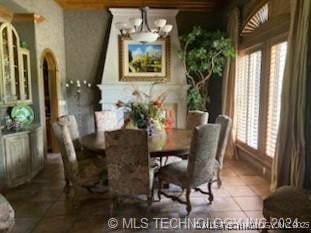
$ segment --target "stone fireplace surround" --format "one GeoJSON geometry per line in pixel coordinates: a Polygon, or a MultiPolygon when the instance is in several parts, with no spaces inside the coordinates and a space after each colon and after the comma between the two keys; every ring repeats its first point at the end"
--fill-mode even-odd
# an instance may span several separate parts
{"type": "MultiPolygon", "coordinates": [[[[139,9],[113,8],[109,9],[113,16],[110,32],[105,63],[101,82],[98,86],[101,91],[101,98],[100,102],[102,106],[102,110],[116,110],[115,103],[119,100],[126,102],[131,100],[133,88],[136,88],[146,93],[150,93],[152,82],[119,82],[119,62],[118,39],[119,32],[115,25],[116,22],[122,21],[126,22],[131,18],[140,16],[140,12],[139,9]]],[[[185,127],[185,123],[187,108],[186,99],[187,91],[187,87],[184,67],[180,61],[178,60],[177,53],[180,48],[176,18],[178,10],[164,9],[150,9],[148,12],[148,21],[151,27],[154,20],[160,18],[166,18],[169,24],[173,24],[173,29],[170,34],[170,81],[155,85],[152,89],[152,96],[157,96],[164,92],[166,93],[165,105],[175,106],[176,112],[176,126],[180,128],[185,127]]]]}

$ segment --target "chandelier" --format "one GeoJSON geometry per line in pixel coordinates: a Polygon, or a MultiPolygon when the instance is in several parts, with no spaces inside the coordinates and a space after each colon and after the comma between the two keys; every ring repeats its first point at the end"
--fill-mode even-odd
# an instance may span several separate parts
{"type": "Polygon", "coordinates": [[[122,22],[118,22],[115,24],[117,28],[120,32],[122,37],[126,37],[130,36],[131,39],[138,42],[144,43],[148,43],[156,41],[159,38],[165,38],[169,33],[172,30],[173,26],[169,24],[166,24],[167,20],[165,19],[158,19],[154,21],[154,24],[156,28],[151,28],[148,23],[147,11],[149,10],[149,7],[144,7],[140,9],[141,13],[141,17],[139,18],[133,18],[129,19],[129,23],[122,22]]]}

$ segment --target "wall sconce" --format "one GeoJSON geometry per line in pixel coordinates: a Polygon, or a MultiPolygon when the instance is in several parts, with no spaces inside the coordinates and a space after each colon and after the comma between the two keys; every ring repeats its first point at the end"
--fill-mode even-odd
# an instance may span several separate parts
{"type": "Polygon", "coordinates": [[[76,80],[76,81],[71,80],[65,84],[65,87],[68,88],[72,88],[76,87],[77,91],[76,89],[77,94],[80,94],[81,90],[82,87],[84,86],[90,88],[92,87],[92,84],[88,82],[85,80],[84,80],[81,82],[80,80],[76,80]]]}

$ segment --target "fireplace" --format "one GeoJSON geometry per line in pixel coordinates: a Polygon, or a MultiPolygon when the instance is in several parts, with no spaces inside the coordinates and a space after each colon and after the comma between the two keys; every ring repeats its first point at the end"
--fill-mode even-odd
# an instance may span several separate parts
{"type": "MultiPolygon", "coordinates": [[[[106,62],[104,66],[103,74],[101,84],[97,85],[101,91],[101,101],[100,101],[103,110],[116,110],[115,104],[118,100],[122,100],[124,102],[129,101],[132,97],[132,92],[134,87],[148,94],[151,88],[152,82],[129,82],[119,81],[119,69],[118,30],[115,26],[115,23],[121,21],[125,21],[130,18],[140,16],[140,11],[137,9],[122,9],[112,8],[114,9],[109,9],[113,16],[109,38],[106,57],[106,62]]],[[[170,76],[170,80],[167,82],[154,85],[152,89],[152,95],[157,96],[164,92],[166,93],[166,98],[165,102],[166,106],[174,106],[170,109],[175,109],[176,121],[175,126],[181,128],[185,127],[185,121],[187,109],[186,99],[187,95],[187,87],[184,67],[177,57],[177,54],[180,49],[176,19],[176,16],[179,10],[157,9],[150,9],[148,12],[148,16],[151,21],[158,18],[166,18],[169,24],[173,24],[173,29],[170,35],[170,76]]]]}

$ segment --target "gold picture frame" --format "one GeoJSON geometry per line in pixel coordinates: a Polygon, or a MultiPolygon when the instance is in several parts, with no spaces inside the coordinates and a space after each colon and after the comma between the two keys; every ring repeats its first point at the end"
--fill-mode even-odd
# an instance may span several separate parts
{"type": "Polygon", "coordinates": [[[157,41],[145,44],[134,41],[129,38],[122,38],[120,35],[119,40],[119,64],[120,74],[119,81],[137,81],[166,82],[170,80],[170,37],[163,38],[159,38],[157,41]]]}

